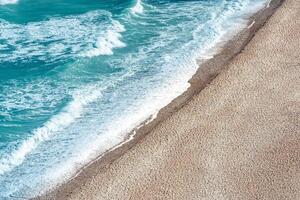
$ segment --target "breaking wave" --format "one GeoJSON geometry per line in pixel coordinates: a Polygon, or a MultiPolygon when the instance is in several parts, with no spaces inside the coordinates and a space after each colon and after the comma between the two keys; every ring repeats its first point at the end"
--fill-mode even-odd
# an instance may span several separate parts
{"type": "Polygon", "coordinates": [[[109,29],[103,34],[98,38],[94,48],[91,49],[84,53],[83,52],[83,56],[90,57],[92,57],[102,55],[113,55],[113,49],[116,48],[121,48],[126,46],[126,44],[121,41],[122,36],[121,33],[125,31],[125,30],[124,26],[117,21],[113,21],[111,28],[109,29]]]}
{"type": "Polygon", "coordinates": [[[131,8],[131,13],[134,14],[139,14],[143,13],[144,9],[143,5],[142,4],[141,0],[137,0],[135,5],[133,5],[135,6],[131,8]]]}
{"type": "Polygon", "coordinates": [[[93,11],[77,16],[72,16],[52,18],[48,20],[39,22],[31,22],[27,24],[14,24],[0,19],[0,37],[3,42],[0,47],[0,60],[3,62],[28,62],[28,60],[35,60],[47,62],[52,62],[64,59],[73,59],[86,54],[88,57],[102,55],[111,55],[113,48],[118,48],[126,46],[123,42],[120,41],[121,36],[121,32],[125,31],[124,26],[112,18],[110,13],[106,11],[93,11]]]}

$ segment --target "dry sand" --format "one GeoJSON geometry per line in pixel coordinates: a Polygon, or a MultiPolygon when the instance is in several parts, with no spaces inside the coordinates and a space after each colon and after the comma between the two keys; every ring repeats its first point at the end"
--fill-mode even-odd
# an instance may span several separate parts
{"type": "Polygon", "coordinates": [[[273,199],[300,199],[300,0],[286,0],[262,29],[259,30],[253,39],[242,52],[233,59],[225,70],[215,78],[212,83],[194,97],[182,108],[152,130],[147,136],[120,158],[104,168],[99,168],[93,177],[67,195],[69,199],[137,199],[273,199]]]}

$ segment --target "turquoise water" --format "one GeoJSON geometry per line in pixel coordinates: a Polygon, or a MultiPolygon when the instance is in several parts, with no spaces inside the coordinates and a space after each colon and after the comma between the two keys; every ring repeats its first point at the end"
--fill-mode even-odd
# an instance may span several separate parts
{"type": "Polygon", "coordinates": [[[203,0],[199,1],[151,0],[25,0],[0,0],[0,195],[1,199],[9,199],[15,197],[32,197],[41,192],[70,177],[83,165],[101,153],[123,141],[129,131],[151,116],[154,118],[159,109],[166,105],[189,87],[188,81],[197,69],[196,58],[210,58],[215,51],[214,47],[228,38],[238,30],[246,26],[246,18],[265,4],[267,0],[203,0]]]}

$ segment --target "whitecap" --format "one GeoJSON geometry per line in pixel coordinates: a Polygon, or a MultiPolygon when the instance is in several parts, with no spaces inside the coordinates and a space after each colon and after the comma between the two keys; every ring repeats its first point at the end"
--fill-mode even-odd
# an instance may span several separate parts
{"type": "Polygon", "coordinates": [[[144,9],[143,5],[142,4],[141,0],[137,0],[136,5],[135,3],[134,7],[131,8],[131,13],[134,14],[139,14],[143,13],[144,9]]]}
{"type": "Polygon", "coordinates": [[[121,41],[122,36],[121,33],[122,32],[126,31],[125,30],[124,26],[117,21],[113,21],[111,28],[108,29],[105,33],[98,37],[97,41],[95,45],[96,47],[91,49],[86,52],[82,54],[82,56],[87,57],[91,57],[103,55],[113,55],[113,49],[116,48],[121,48],[126,46],[126,44],[121,41]]]}
{"type": "Polygon", "coordinates": [[[0,18],[0,37],[3,41],[1,45],[0,49],[11,49],[0,53],[0,60],[4,62],[28,62],[28,60],[37,60],[47,62],[52,62],[69,59],[75,59],[84,55],[90,57],[97,55],[111,55],[114,48],[124,47],[126,45],[121,40],[121,33],[125,31],[124,26],[117,21],[113,19],[110,12],[98,10],[99,11],[93,11],[77,16],[56,17],[48,20],[37,22],[30,22],[26,24],[14,24],[0,18]]]}
{"type": "Polygon", "coordinates": [[[14,4],[18,3],[18,0],[0,0],[0,5],[14,4]]]}

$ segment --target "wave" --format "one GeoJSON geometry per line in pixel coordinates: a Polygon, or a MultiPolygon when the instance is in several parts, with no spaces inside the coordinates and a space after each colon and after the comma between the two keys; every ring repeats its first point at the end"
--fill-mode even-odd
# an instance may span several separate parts
{"type": "MultiPolygon", "coordinates": [[[[38,146],[43,146],[44,141],[53,139],[57,135],[60,148],[68,149],[72,152],[68,158],[57,164],[47,166],[47,172],[43,171],[43,182],[49,181],[56,184],[72,176],[82,166],[100,154],[120,144],[131,130],[138,126],[152,115],[154,119],[158,111],[187,89],[190,85],[187,81],[196,71],[198,67],[195,59],[200,57],[205,58],[215,54],[213,47],[224,40],[226,35],[237,29],[245,22],[238,20],[242,17],[236,14],[237,10],[245,11],[245,7],[237,3],[233,9],[227,9],[224,13],[224,6],[220,6],[220,11],[210,17],[211,20],[204,24],[193,20],[187,20],[175,26],[168,26],[157,32],[158,37],[148,39],[146,44],[141,43],[137,56],[129,53],[117,60],[112,60],[111,64],[126,66],[135,73],[143,76],[136,79],[132,78],[129,82],[122,82],[120,90],[113,88],[113,98],[109,100],[110,106],[102,108],[93,105],[99,98],[104,99],[107,91],[99,90],[96,86],[92,86],[88,89],[80,90],[73,95],[73,99],[63,111],[53,117],[40,128],[35,130],[30,138],[25,141],[14,151],[0,160],[0,175],[20,164],[35,150],[39,152],[38,146]],[[79,133],[75,142],[64,147],[62,137],[69,139],[66,132],[58,134],[69,126],[74,126],[78,124],[74,129],[79,133]],[[94,122],[84,119],[84,129],[77,129],[83,124],[77,123],[85,113],[89,113],[94,122]],[[160,73],[147,77],[147,73],[156,71],[160,73]],[[87,111],[90,105],[95,115],[87,111]],[[105,118],[102,125],[98,125],[101,118],[105,118]],[[93,133],[88,133],[93,126],[93,133]],[[184,41],[178,43],[179,39],[184,41]]],[[[82,49],[87,50],[79,55],[88,57],[113,54],[113,49],[126,45],[121,41],[122,37],[121,33],[125,30],[124,26],[117,21],[110,20],[109,24],[104,24],[104,30],[97,31],[89,44],[82,49]]],[[[189,4],[185,6],[167,6],[168,11],[164,14],[161,9],[152,11],[154,15],[144,17],[148,20],[154,20],[168,24],[175,18],[183,19],[186,12],[197,15],[202,12],[198,2],[194,4],[189,4]]],[[[78,40],[84,40],[95,32],[82,29],[84,36],[78,34],[78,40]]],[[[57,158],[62,155],[53,153],[57,158]]],[[[137,5],[141,5],[141,1],[137,1],[137,5]]],[[[17,175],[11,171],[12,177],[17,175]]],[[[35,170],[32,177],[37,176],[35,170]]],[[[80,23],[71,26],[80,26],[80,23]]],[[[48,186],[42,185],[45,190],[48,186]]],[[[1,34],[1,22],[0,24],[0,36],[1,34]]],[[[70,27],[67,21],[66,26],[70,27]]],[[[41,186],[39,181],[37,186],[41,186]]],[[[90,26],[96,28],[98,26],[90,26]]],[[[77,36],[77,34],[69,37],[77,36]]]]}
{"type": "Polygon", "coordinates": [[[14,4],[18,3],[18,0],[0,0],[0,5],[14,4]]]}
{"type": "Polygon", "coordinates": [[[118,48],[123,47],[126,45],[120,41],[121,36],[121,32],[125,31],[124,27],[117,21],[113,19],[111,12],[98,10],[99,11],[93,11],[80,15],[76,16],[58,17],[43,21],[37,22],[31,22],[27,24],[14,24],[4,20],[0,19],[0,37],[2,40],[0,48],[0,60],[3,62],[15,63],[13,62],[27,62],[30,60],[42,61],[47,63],[69,59],[74,59],[86,54],[86,51],[88,57],[95,55],[112,55],[112,48],[118,48]]]}
{"type": "Polygon", "coordinates": [[[134,14],[139,14],[143,13],[144,9],[143,5],[142,4],[141,0],[137,0],[137,1],[134,7],[131,8],[131,13],[134,14]]]}
{"type": "Polygon", "coordinates": [[[116,48],[121,48],[126,46],[126,44],[121,41],[121,39],[122,35],[120,33],[125,31],[125,30],[124,26],[117,21],[113,21],[112,26],[111,28],[106,31],[106,33],[105,33],[98,38],[95,46],[97,46],[95,48],[91,49],[84,53],[83,52],[83,56],[87,57],[91,57],[103,55],[113,55],[113,49],[116,48]]]}
{"type": "Polygon", "coordinates": [[[78,118],[83,114],[83,110],[84,106],[88,105],[96,100],[101,97],[102,93],[101,89],[97,88],[97,86],[91,86],[79,91],[75,92],[73,96],[73,100],[68,104],[62,112],[54,116],[47,122],[41,127],[34,130],[32,136],[28,139],[22,142],[20,146],[9,155],[2,155],[0,162],[0,175],[1,175],[22,163],[28,154],[38,147],[38,145],[47,140],[52,136],[70,125],[78,118]]]}

